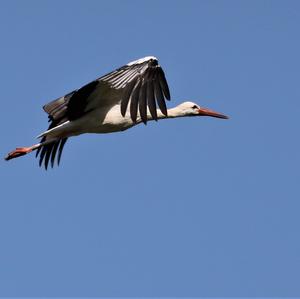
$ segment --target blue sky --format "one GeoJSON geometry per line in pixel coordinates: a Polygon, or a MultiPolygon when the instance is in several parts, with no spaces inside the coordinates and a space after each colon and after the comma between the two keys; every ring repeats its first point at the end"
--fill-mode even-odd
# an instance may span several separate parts
{"type": "Polygon", "coordinates": [[[172,97],[169,107],[190,100],[229,115],[229,121],[210,118],[195,118],[168,120],[137,127],[122,133],[103,135],[85,135],[70,140],[65,147],[60,168],[46,171],[38,167],[38,161],[31,155],[7,162],[2,159],[0,168],[1,188],[0,211],[0,296],[196,296],[300,296],[299,178],[300,46],[300,1],[116,1],[29,1],[0,1],[0,65],[2,114],[0,120],[2,156],[17,146],[32,145],[35,137],[47,127],[47,116],[41,109],[44,104],[132,60],[149,55],[157,56],[166,73],[172,97]]]}

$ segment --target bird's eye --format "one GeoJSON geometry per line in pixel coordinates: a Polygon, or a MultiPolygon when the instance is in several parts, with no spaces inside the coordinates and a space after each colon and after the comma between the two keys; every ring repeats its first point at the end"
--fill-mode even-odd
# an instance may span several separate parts
{"type": "Polygon", "coordinates": [[[195,105],[191,108],[193,109],[197,109],[198,107],[199,106],[195,105]]]}

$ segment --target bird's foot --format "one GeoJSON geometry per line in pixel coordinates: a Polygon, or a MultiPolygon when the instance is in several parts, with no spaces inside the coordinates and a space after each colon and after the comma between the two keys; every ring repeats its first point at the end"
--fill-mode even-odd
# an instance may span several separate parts
{"type": "Polygon", "coordinates": [[[16,158],[27,154],[31,152],[32,151],[32,147],[20,147],[22,148],[17,148],[9,153],[8,154],[5,158],[5,160],[8,160],[16,158]]]}

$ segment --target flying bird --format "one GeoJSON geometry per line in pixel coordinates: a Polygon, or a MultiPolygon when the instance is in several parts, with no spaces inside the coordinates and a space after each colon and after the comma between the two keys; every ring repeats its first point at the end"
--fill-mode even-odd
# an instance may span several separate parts
{"type": "Polygon", "coordinates": [[[34,151],[39,159],[39,165],[48,168],[49,162],[53,168],[56,159],[59,165],[64,146],[68,138],[86,133],[112,133],[126,130],[141,123],[147,124],[147,121],[180,117],[195,116],[209,116],[218,118],[227,119],[227,116],[202,107],[192,102],[185,102],[171,109],[167,109],[165,100],[170,100],[170,92],[163,70],[154,56],[148,56],[129,63],[47,104],[43,108],[48,115],[50,124],[48,130],[39,135],[40,142],[29,147],[19,147],[9,153],[4,160],[8,160],[19,157],[34,151]]]}

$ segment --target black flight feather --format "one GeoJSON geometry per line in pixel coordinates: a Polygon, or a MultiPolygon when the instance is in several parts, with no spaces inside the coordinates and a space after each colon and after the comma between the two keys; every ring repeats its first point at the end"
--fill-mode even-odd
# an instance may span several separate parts
{"type": "Polygon", "coordinates": [[[146,84],[144,79],[143,79],[140,90],[139,97],[139,112],[143,123],[146,124],[147,122],[147,105],[146,92],[147,84],[146,84]]]}
{"type": "Polygon", "coordinates": [[[170,93],[169,89],[165,76],[164,72],[161,68],[159,72],[158,71],[159,82],[164,95],[167,100],[170,100],[170,93]]]}
{"type": "Polygon", "coordinates": [[[130,101],[130,114],[133,122],[136,122],[137,116],[138,105],[139,95],[141,82],[139,79],[136,83],[131,96],[130,101]]]}
{"type": "Polygon", "coordinates": [[[157,120],[157,116],[156,105],[155,101],[153,85],[151,81],[148,81],[147,84],[147,99],[149,110],[151,115],[154,120],[157,120]]]}
{"type": "Polygon", "coordinates": [[[154,80],[154,92],[156,100],[161,111],[166,117],[167,115],[167,109],[163,94],[158,81],[156,80],[154,80]]]}
{"type": "Polygon", "coordinates": [[[127,108],[132,91],[136,83],[136,81],[131,81],[125,88],[125,89],[122,96],[121,103],[121,113],[123,117],[125,116],[127,108]]]}

